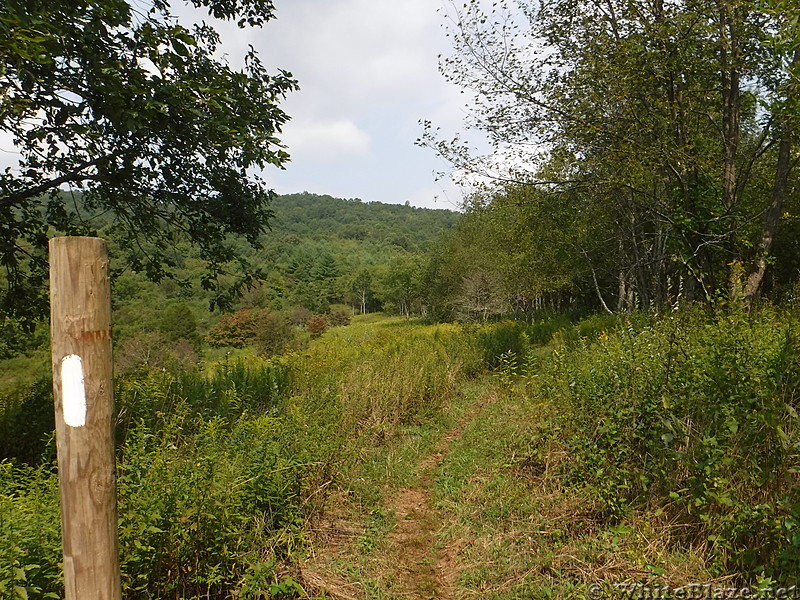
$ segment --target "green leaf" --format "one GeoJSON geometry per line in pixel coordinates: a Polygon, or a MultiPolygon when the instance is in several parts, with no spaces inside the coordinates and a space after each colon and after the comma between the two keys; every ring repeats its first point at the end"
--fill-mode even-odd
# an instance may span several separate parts
{"type": "Polygon", "coordinates": [[[181,42],[176,39],[172,39],[172,45],[178,55],[185,57],[188,57],[190,53],[186,46],[181,42]]]}

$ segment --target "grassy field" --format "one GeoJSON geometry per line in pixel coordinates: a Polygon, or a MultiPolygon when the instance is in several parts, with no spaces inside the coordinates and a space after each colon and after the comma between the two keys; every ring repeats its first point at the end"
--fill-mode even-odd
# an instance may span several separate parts
{"type": "MultiPolygon", "coordinates": [[[[800,326],[793,315],[766,310],[752,315],[690,313],[661,316],[592,317],[574,324],[561,319],[533,324],[433,325],[371,315],[332,329],[302,349],[269,360],[247,352],[175,374],[157,368],[129,373],[117,381],[117,439],[121,554],[126,599],[369,598],[567,598],[614,597],[616,584],[746,586],[793,585],[800,574],[797,411],[800,376],[800,326]]],[[[35,461],[0,461],[0,598],[56,598],[62,595],[57,484],[50,439],[45,432],[35,461]]],[[[46,414],[50,400],[46,387],[25,394],[25,408],[46,414]]],[[[12,415],[34,440],[35,422],[12,415]]]]}
{"type": "Polygon", "coordinates": [[[464,384],[439,423],[402,430],[396,450],[377,452],[365,478],[374,490],[366,504],[345,493],[327,511],[332,516],[319,530],[307,569],[317,594],[346,598],[567,598],[620,597],[618,586],[677,587],[700,583],[714,590],[747,587],[754,595],[775,585],[792,586],[798,581],[797,492],[797,431],[798,326],[791,316],[767,311],[756,315],[673,315],[654,319],[640,316],[611,320],[597,318],[552,332],[548,344],[530,342],[541,330],[521,331],[517,340],[503,324],[475,332],[483,348],[494,352],[493,371],[464,384]],[[502,342],[514,352],[500,352],[502,342]]]}
{"type": "MultiPolygon", "coordinates": [[[[371,470],[379,455],[396,446],[404,430],[437,422],[464,380],[481,369],[481,358],[473,338],[456,325],[422,326],[402,320],[370,317],[345,328],[332,329],[304,349],[269,360],[253,355],[207,364],[201,369],[174,374],[160,369],[143,370],[123,376],[116,382],[119,510],[123,582],[126,598],[253,598],[296,595],[301,581],[297,560],[305,550],[309,524],[319,517],[329,495],[346,484],[350,492],[367,502],[375,493],[371,470]]],[[[40,454],[0,462],[0,598],[62,597],[57,489],[50,437],[45,428],[40,454]]],[[[11,445],[27,424],[25,411],[53,412],[48,388],[29,393],[30,399],[7,418],[17,426],[5,441],[11,445]]],[[[33,426],[28,436],[35,439],[44,432],[33,426]]]]}

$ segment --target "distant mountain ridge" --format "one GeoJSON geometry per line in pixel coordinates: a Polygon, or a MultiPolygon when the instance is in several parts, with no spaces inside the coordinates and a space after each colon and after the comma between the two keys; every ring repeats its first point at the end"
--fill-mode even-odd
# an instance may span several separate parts
{"type": "Polygon", "coordinates": [[[389,243],[411,251],[421,250],[437,237],[442,230],[453,228],[460,217],[460,213],[445,209],[433,209],[378,202],[367,202],[357,199],[344,199],[305,192],[278,196],[273,202],[272,209],[275,215],[270,224],[273,234],[290,233],[310,236],[317,239],[321,237],[336,237],[382,244],[389,243]]]}

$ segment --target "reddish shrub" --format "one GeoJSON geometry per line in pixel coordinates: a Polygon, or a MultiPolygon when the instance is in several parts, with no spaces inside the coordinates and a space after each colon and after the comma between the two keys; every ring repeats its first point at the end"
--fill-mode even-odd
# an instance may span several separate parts
{"type": "Polygon", "coordinates": [[[306,324],[306,328],[312,336],[316,337],[320,335],[325,332],[328,328],[328,323],[324,315],[314,315],[307,320],[306,324]]]}
{"type": "Polygon", "coordinates": [[[232,346],[237,348],[241,348],[252,342],[256,335],[258,328],[257,311],[250,309],[242,309],[232,314],[223,316],[214,326],[206,336],[205,340],[212,346],[232,346]]]}

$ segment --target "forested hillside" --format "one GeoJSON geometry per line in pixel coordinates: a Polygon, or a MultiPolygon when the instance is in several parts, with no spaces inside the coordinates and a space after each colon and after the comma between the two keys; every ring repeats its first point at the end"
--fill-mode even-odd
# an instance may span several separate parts
{"type": "MultiPolygon", "coordinates": [[[[147,263],[128,264],[128,253],[117,242],[117,224],[108,213],[96,214],[83,205],[79,196],[66,202],[68,209],[82,214],[90,231],[111,240],[115,342],[120,358],[119,368],[129,368],[141,362],[160,364],[177,354],[197,361],[206,336],[223,317],[223,323],[207,340],[218,346],[254,345],[268,354],[296,343],[294,332],[304,332],[307,322],[316,315],[317,329],[345,321],[353,314],[384,310],[400,312],[408,296],[403,282],[422,255],[444,232],[453,229],[460,215],[456,212],[340,199],[304,193],[277,197],[271,205],[270,229],[258,239],[259,248],[253,249],[234,239],[230,242],[240,258],[251,264],[255,277],[231,296],[229,305],[211,310],[220,290],[206,289],[202,282],[207,265],[196,247],[179,235],[160,260],[168,266],[163,275],[148,274],[147,263]],[[257,342],[253,330],[267,327],[271,333],[257,342]]],[[[11,358],[46,346],[46,325],[39,322],[32,337],[14,319],[6,318],[2,343],[3,358],[11,358]]],[[[221,272],[220,282],[233,294],[236,279],[221,272]]],[[[156,248],[145,246],[145,251],[156,252],[156,248]]]]}

